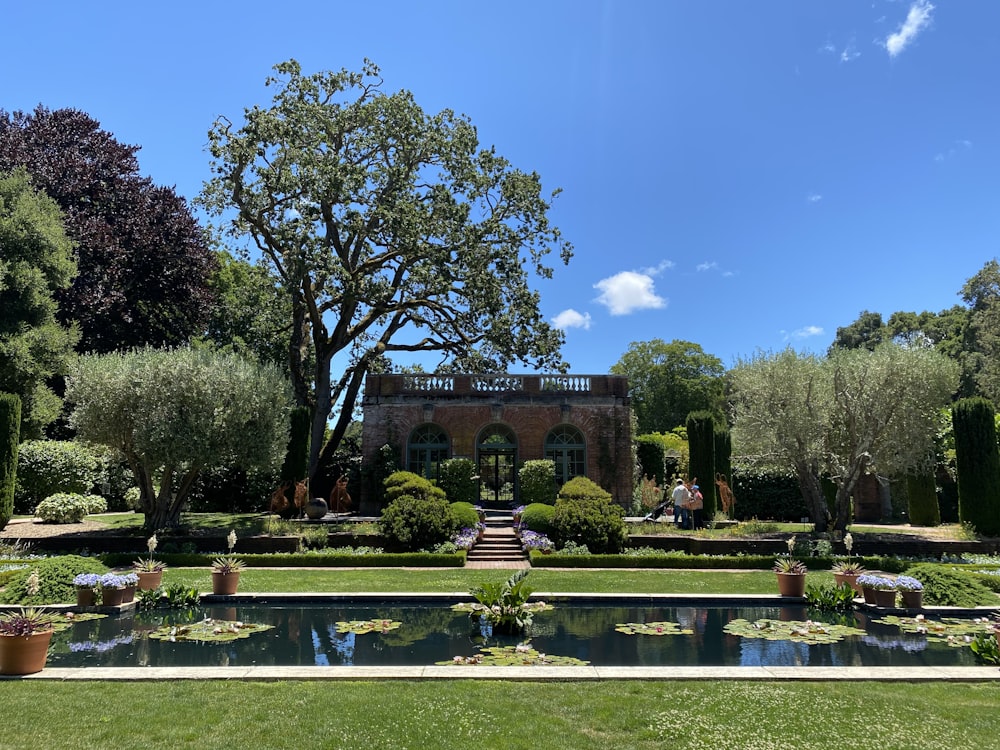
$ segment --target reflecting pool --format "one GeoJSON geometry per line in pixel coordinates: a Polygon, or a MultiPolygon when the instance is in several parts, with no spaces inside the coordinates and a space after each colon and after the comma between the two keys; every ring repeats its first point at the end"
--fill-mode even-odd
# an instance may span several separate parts
{"type": "Polygon", "coordinates": [[[918,633],[906,633],[897,627],[873,622],[871,616],[862,612],[824,617],[802,607],[663,606],[613,606],[557,602],[552,610],[536,614],[528,637],[495,636],[487,625],[440,603],[321,604],[209,606],[188,610],[152,610],[75,623],[52,639],[48,667],[311,666],[423,666],[476,655],[483,646],[514,646],[529,640],[532,648],[544,654],[574,658],[594,666],[973,666],[977,663],[969,647],[957,648],[918,633]],[[811,645],[799,642],[744,637],[723,632],[727,623],[737,618],[747,620],[804,621],[810,619],[850,625],[865,631],[834,643],[811,645]],[[187,642],[152,639],[149,634],[162,626],[199,622],[205,618],[271,625],[270,629],[226,643],[187,642]],[[674,622],[691,634],[659,636],[616,632],[617,624],[674,622]],[[338,632],[338,621],[393,620],[402,624],[389,632],[338,632]]]}

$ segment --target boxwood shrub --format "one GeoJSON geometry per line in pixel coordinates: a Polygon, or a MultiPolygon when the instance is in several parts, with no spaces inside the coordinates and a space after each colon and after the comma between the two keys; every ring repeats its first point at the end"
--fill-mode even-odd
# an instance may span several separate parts
{"type": "Polygon", "coordinates": [[[87,515],[94,513],[102,513],[107,511],[107,504],[103,497],[95,495],[86,495],[71,493],[56,493],[43,500],[35,509],[35,515],[47,523],[79,523],[87,515]]]}
{"type": "Polygon", "coordinates": [[[99,559],[70,555],[61,556],[29,561],[27,567],[17,571],[17,575],[8,580],[4,588],[0,593],[0,604],[18,604],[29,606],[75,602],[76,596],[73,578],[79,573],[95,573],[102,574],[108,572],[108,568],[99,559]],[[33,572],[37,572],[38,586],[37,592],[29,594],[29,578],[33,572]]]}
{"type": "Polygon", "coordinates": [[[521,514],[521,525],[529,530],[548,535],[552,534],[552,518],[555,511],[554,506],[544,503],[533,503],[525,506],[521,514]]]}

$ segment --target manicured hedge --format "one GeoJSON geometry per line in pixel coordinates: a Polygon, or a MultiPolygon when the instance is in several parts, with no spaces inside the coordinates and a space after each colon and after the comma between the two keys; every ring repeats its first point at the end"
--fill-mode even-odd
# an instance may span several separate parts
{"type": "Polygon", "coordinates": [[[760,471],[734,466],[731,485],[735,498],[735,519],[742,520],[756,519],[790,522],[797,522],[810,514],[802,497],[797,479],[791,473],[760,471]]]}
{"type": "MultiPolygon", "coordinates": [[[[463,567],[465,559],[465,551],[450,554],[424,553],[389,553],[358,555],[327,553],[299,554],[237,554],[250,568],[288,567],[463,567]]],[[[171,567],[209,567],[218,554],[177,553],[158,554],[154,557],[171,567]]],[[[139,556],[134,553],[106,553],[99,557],[109,567],[129,567],[139,556]]]]}

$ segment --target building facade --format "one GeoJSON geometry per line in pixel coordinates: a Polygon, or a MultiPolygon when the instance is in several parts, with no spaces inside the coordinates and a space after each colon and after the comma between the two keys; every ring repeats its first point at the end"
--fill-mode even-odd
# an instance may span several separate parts
{"type": "MultiPolygon", "coordinates": [[[[405,469],[430,477],[436,476],[438,464],[448,458],[468,458],[476,463],[480,486],[480,502],[487,507],[510,507],[519,504],[517,470],[526,460],[553,459],[559,485],[578,474],[586,476],[611,493],[615,501],[625,506],[631,503],[633,464],[627,377],[606,375],[457,375],[395,374],[367,376],[364,393],[362,450],[365,463],[372,466],[382,446],[390,445],[405,469]]],[[[361,506],[371,509],[377,501],[370,486],[365,488],[361,506]]]]}

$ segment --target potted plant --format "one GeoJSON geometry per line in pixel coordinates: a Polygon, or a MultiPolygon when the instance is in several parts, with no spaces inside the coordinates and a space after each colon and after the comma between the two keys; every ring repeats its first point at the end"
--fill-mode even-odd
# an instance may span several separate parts
{"type": "Polygon", "coordinates": [[[97,598],[100,587],[100,575],[96,573],[82,573],[74,576],[73,583],[76,588],[76,592],[77,606],[84,607],[95,606],[97,602],[97,598]]]}
{"type": "Polygon", "coordinates": [[[22,675],[31,674],[41,671],[44,667],[53,632],[51,617],[42,610],[33,608],[23,608],[19,610],[0,614],[0,675],[22,675]]]}
{"type": "Polygon", "coordinates": [[[777,557],[774,564],[773,569],[777,576],[779,595],[793,597],[803,597],[805,593],[806,575],[807,569],[804,563],[789,556],[777,557]]]}
{"type": "Polygon", "coordinates": [[[150,557],[137,559],[133,564],[133,569],[138,577],[137,589],[142,590],[155,590],[161,586],[163,571],[167,568],[164,563],[153,558],[153,553],[157,546],[158,542],[155,532],[147,541],[147,547],[150,557]]]}
{"type": "Polygon", "coordinates": [[[856,583],[861,586],[863,595],[866,603],[882,607],[893,607],[895,603],[895,582],[890,578],[883,576],[868,574],[860,575],[856,583]]]}
{"type": "Polygon", "coordinates": [[[837,561],[833,563],[832,570],[835,581],[838,586],[846,583],[857,593],[862,593],[860,585],[857,582],[859,577],[867,572],[863,565],[849,559],[846,561],[837,561]]]}
{"type": "Polygon", "coordinates": [[[245,568],[245,562],[232,555],[237,539],[235,531],[231,530],[227,538],[228,554],[215,559],[212,564],[212,576],[213,594],[228,595],[235,594],[237,590],[241,571],[245,568]]]}
{"type": "Polygon", "coordinates": [[[212,563],[212,582],[213,594],[224,595],[231,595],[236,593],[238,586],[240,574],[245,567],[245,562],[231,555],[217,557],[212,563]]]}
{"type": "Polygon", "coordinates": [[[133,602],[139,579],[138,574],[134,572],[128,572],[120,576],[124,584],[122,600],[122,604],[127,604],[133,602]]]}
{"type": "Polygon", "coordinates": [[[113,573],[107,573],[99,577],[99,582],[102,606],[118,606],[122,604],[125,596],[126,581],[123,576],[113,573]]]}
{"type": "Polygon", "coordinates": [[[909,609],[918,609],[922,607],[923,584],[920,581],[910,576],[901,575],[895,579],[895,589],[899,592],[902,602],[902,606],[909,609]]]}

